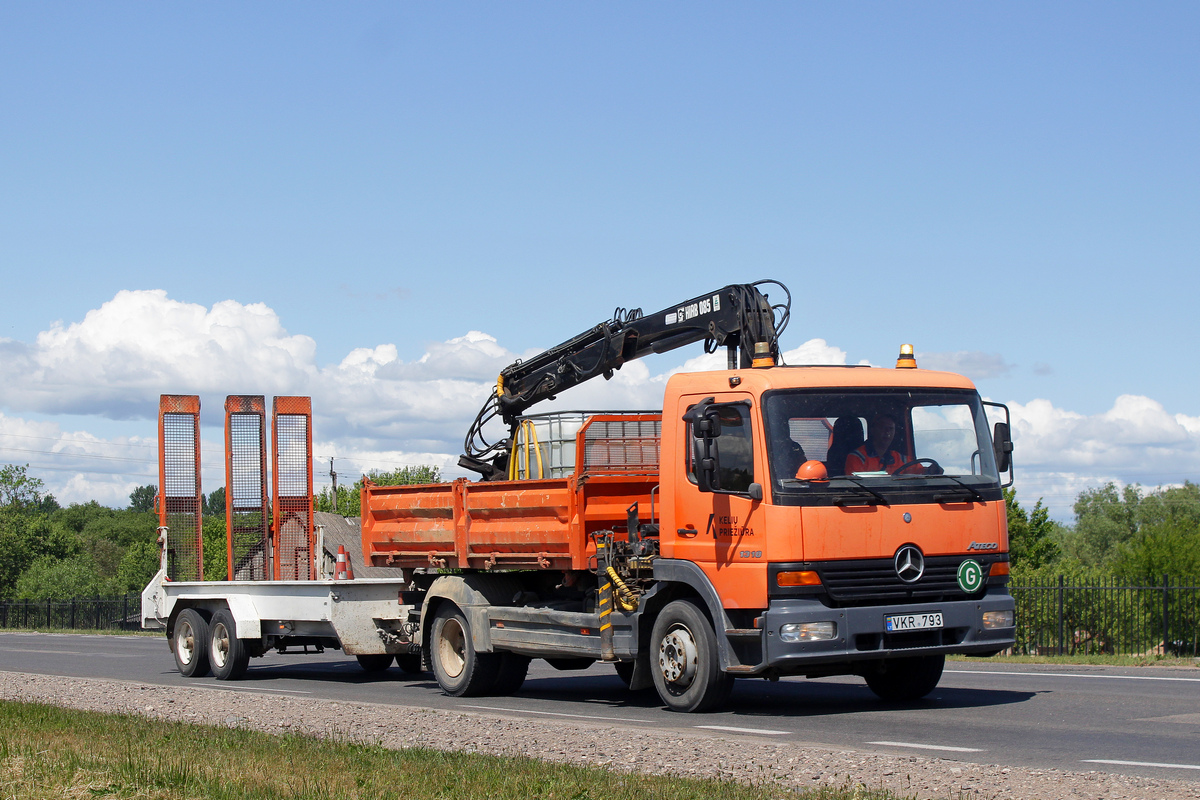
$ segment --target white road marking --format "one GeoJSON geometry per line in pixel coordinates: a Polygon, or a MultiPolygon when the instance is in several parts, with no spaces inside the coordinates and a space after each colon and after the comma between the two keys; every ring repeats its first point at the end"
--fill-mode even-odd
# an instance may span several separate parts
{"type": "Polygon", "coordinates": [[[770,735],[787,735],[792,732],[788,731],[728,726],[714,725],[697,725],[693,727],[699,728],[740,733],[770,735]]]}
{"type": "Polygon", "coordinates": [[[90,652],[67,650],[41,649],[31,648],[20,648],[4,647],[5,652],[34,653],[64,655],[70,655],[94,657],[131,658],[141,658],[144,654],[136,653],[122,653],[118,654],[114,653],[90,652]]]}
{"type": "MultiPolygon", "coordinates": [[[[293,690],[269,688],[262,688],[248,687],[240,685],[235,685],[211,683],[189,683],[190,686],[203,686],[238,691],[255,691],[271,693],[313,694],[313,692],[300,690],[293,690]]],[[[354,701],[343,701],[346,702],[356,702],[354,701]]]]}
{"type": "Polygon", "coordinates": [[[1200,770],[1200,765],[1179,764],[1165,763],[1099,759],[1085,759],[1083,763],[1092,763],[1127,766],[1137,766],[1181,769],[1200,770]]]}
{"type": "Polygon", "coordinates": [[[1181,682],[1193,682],[1200,683],[1200,678],[1167,677],[1163,676],[1137,676],[1070,673],[1030,672],[990,671],[980,670],[943,670],[947,674],[971,675],[976,674],[991,675],[1047,677],[1063,677],[1126,680],[1164,681],[1181,682]]]}
{"type": "Polygon", "coordinates": [[[603,721],[625,721],[643,723],[648,723],[649,721],[640,719],[615,717],[595,715],[587,715],[558,712],[551,712],[488,706],[474,705],[464,705],[461,707],[487,710],[500,711],[512,713],[543,715],[574,718],[602,720],[603,721]]]}
{"type": "Polygon", "coordinates": [[[866,744],[886,746],[910,748],[926,750],[957,752],[984,752],[984,749],[953,746],[933,745],[929,744],[888,741],[871,741],[866,744]]]}

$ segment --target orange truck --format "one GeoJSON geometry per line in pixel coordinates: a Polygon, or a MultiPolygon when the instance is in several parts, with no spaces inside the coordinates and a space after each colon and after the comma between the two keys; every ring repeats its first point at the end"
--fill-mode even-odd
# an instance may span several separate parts
{"type": "Polygon", "coordinates": [[[469,434],[463,465],[479,471],[485,480],[416,487],[365,486],[362,493],[362,548],[366,563],[409,570],[416,590],[411,618],[423,660],[448,695],[506,694],[520,685],[532,657],[569,669],[607,660],[633,690],[653,686],[669,709],[700,712],[722,704],[735,678],[860,674],[875,693],[888,700],[921,698],[937,686],[946,654],[992,655],[1014,644],[1014,603],[1006,588],[1009,568],[1002,474],[1011,472],[1007,408],[983,402],[971,381],[959,375],[918,369],[910,346],[903,347],[896,369],[779,365],[777,337],[787,319],[787,306],[772,308],[756,284],[727,287],[649,318],[629,311],[531,362],[518,362],[503,373],[479,420],[503,415],[510,433],[496,445],[483,444],[482,424],[469,434]],[[676,326],[688,324],[711,345],[730,347],[730,370],[673,375],[666,384],[661,413],[524,415],[526,407],[646,351],[689,340],[676,326]],[[722,323],[712,324],[723,308],[735,310],[722,323]],[[1004,420],[988,426],[988,408],[1004,420]]]}
{"type": "Polygon", "coordinates": [[[422,486],[363,486],[361,527],[363,563],[395,570],[395,579],[237,582],[153,582],[143,594],[144,625],[165,628],[182,673],[238,678],[250,656],[296,644],[339,647],[371,670],[395,661],[407,671],[431,670],[443,692],[453,696],[505,694],[518,690],[534,657],[568,671],[607,661],[632,690],[654,688],[671,711],[705,711],[723,704],[736,678],[859,675],[885,701],[924,697],[939,683],[946,654],[989,656],[1014,645],[1014,603],[1007,590],[1009,560],[1003,487],[1012,481],[1008,409],[982,400],[972,383],[960,375],[918,369],[910,346],[904,345],[895,368],[783,365],[777,340],[789,317],[790,301],[773,305],[764,290],[775,281],[727,286],[651,315],[629,309],[550,350],[506,368],[468,433],[460,463],[480,479],[422,486]],[[609,377],[628,360],[702,341],[710,353],[726,347],[728,369],[672,375],[658,411],[527,413],[530,407],[593,377],[609,377]]]}

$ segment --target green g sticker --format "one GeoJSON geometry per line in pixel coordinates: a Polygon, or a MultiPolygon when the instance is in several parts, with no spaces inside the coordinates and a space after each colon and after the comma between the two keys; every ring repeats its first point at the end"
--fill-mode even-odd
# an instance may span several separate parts
{"type": "Polygon", "coordinates": [[[971,594],[976,592],[982,587],[984,578],[983,569],[979,563],[971,559],[962,562],[958,568],[957,577],[958,586],[966,593],[971,594]]]}

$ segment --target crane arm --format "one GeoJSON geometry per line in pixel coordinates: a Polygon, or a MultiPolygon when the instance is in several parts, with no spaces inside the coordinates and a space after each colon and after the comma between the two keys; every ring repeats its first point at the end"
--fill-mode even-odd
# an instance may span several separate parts
{"type": "Polygon", "coordinates": [[[640,309],[617,309],[612,318],[527,360],[514,362],[500,373],[496,386],[468,432],[459,464],[490,479],[505,474],[496,462],[503,459],[521,416],[530,406],[601,374],[607,379],[627,362],[651,353],[662,353],[703,340],[706,353],[724,345],[728,350],[730,368],[737,368],[739,351],[741,366],[749,366],[757,343],[767,343],[772,356],[778,358],[778,339],[790,317],[790,294],[783,284],[771,279],[748,284],[735,284],[693,298],[650,315],[643,315],[640,309]],[[482,437],[483,426],[498,414],[509,429],[509,437],[490,444],[482,437]],[[759,286],[776,285],[787,295],[787,302],[773,306],[759,286]]]}

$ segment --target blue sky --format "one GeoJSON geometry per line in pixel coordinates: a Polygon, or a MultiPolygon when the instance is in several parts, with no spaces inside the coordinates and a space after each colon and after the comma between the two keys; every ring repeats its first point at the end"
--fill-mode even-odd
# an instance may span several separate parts
{"type": "MultiPolygon", "coordinates": [[[[789,285],[795,298],[785,350],[819,338],[829,359],[891,365],[900,342],[914,342],[922,365],[954,367],[1018,413],[1018,493],[1030,502],[1041,495],[1066,520],[1076,491],[1110,480],[1151,485],[1200,478],[1200,399],[1196,396],[1200,218],[1200,9],[1193,4],[757,3],[753,4],[36,4],[0,5],[0,264],[7,297],[0,324],[0,462],[28,462],[64,502],[97,498],[117,505],[152,472],[156,394],[201,392],[215,443],[224,393],[313,394],[319,451],[362,469],[420,460],[449,464],[498,364],[554,344],[630,305],[651,311],[726,284],[773,276],[789,285]]],[[[645,404],[662,374],[696,353],[664,355],[586,398],[645,404]]]]}

